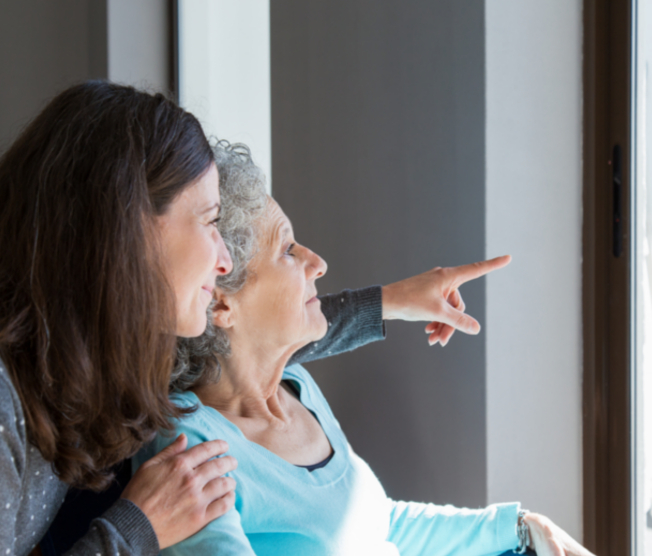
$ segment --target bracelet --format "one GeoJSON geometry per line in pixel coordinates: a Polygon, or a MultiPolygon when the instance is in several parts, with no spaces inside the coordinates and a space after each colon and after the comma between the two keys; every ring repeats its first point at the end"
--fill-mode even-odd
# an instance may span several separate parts
{"type": "Polygon", "coordinates": [[[517,548],[513,551],[518,554],[524,554],[527,552],[530,542],[530,534],[528,525],[524,522],[524,516],[528,513],[528,510],[519,510],[516,528],[516,531],[519,541],[517,548]]]}

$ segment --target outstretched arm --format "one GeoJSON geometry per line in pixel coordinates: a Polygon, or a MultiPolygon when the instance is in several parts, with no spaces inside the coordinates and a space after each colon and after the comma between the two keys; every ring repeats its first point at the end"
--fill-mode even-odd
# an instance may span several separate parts
{"type": "Polygon", "coordinates": [[[480,325],[474,318],[464,312],[465,306],[459,291],[460,286],[467,282],[481,277],[510,263],[511,257],[507,255],[488,260],[455,267],[442,268],[438,267],[416,276],[383,287],[383,318],[387,320],[394,319],[409,321],[422,321],[429,322],[425,330],[429,335],[429,343],[433,345],[438,342],[444,347],[456,330],[475,335],[479,333],[480,325]]]}
{"type": "Polygon", "coordinates": [[[504,256],[486,261],[456,267],[442,268],[438,267],[423,273],[386,286],[373,286],[357,290],[345,290],[338,294],[320,297],[323,312],[328,322],[328,330],[325,337],[304,347],[294,355],[288,364],[303,363],[327,357],[355,349],[371,342],[385,339],[384,320],[424,321],[429,323],[426,328],[431,346],[439,342],[442,346],[446,345],[455,331],[459,330],[468,334],[477,334],[480,329],[479,323],[464,312],[465,306],[459,291],[461,285],[507,265],[512,257],[504,256]]]}

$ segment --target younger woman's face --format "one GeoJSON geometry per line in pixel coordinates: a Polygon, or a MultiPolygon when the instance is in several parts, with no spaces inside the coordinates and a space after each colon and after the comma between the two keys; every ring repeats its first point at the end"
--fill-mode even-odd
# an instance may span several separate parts
{"type": "Polygon", "coordinates": [[[216,277],[231,272],[233,264],[217,227],[220,204],[218,170],[212,163],[210,168],[174,200],[163,215],[157,218],[162,241],[163,255],[167,277],[174,291],[176,303],[176,335],[184,337],[196,337],[204,332],[207,322],[206,312],[212,298],[216,277]]]}

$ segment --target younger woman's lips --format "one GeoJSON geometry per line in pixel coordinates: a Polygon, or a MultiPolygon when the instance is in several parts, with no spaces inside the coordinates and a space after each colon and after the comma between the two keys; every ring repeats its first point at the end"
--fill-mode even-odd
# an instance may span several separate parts
{"type": "Polygon", "coordinates": [[[314,296],[316,297],[311,298],[306,304],[314,303],[315,302],[319,301],[318,297],[314,296]]]}

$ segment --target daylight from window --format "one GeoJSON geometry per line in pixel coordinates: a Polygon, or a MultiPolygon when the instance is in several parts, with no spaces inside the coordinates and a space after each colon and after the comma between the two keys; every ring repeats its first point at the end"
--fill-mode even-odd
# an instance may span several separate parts
{"type": "Polygon", "coordinates": [[[634,222],[633,226],[635,254],[632,276],[635,281],[633,307],[634,328],[633,381],[633,429],[634,433],[633,500],[634,545],[637,556],[652,556],[652,294],[652,251],[652,193],[648,190],[652,180],[652,166],[649,162],[652,130],[652,23],[652,0],[639,0],[634,11],[634,33],[632,98],[633,102],[633,180],[634,222]]]}

